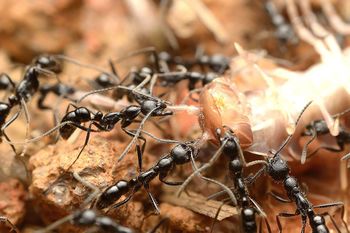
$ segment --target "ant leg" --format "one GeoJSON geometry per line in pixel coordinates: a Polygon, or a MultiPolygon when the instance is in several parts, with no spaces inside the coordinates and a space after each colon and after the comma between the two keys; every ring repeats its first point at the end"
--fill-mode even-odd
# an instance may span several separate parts
{"type": "Polygon", "coordinates": [[[78,172],[73,172],[73,177],[78,181],[92,190],[93,190],[93,193],[88,196],[88,197],[83,203],[80,208],[83,208],[89,203],[100,193],[100,189],[96,186],[85,180],[80,176],[78,172]]]}
{"type": "Polygon", "coordinates": [[[159,180],[163,183],[170,186],[178,186],[183,184],[183,182],[181,181],[169,181],[163,180],[166,178],[166,174],[159,174],[159,180]]]}
{"type": "Polygon", "coordinates": [[[308,146],[316,139],[317,135],[316,130],[314,126],[312,126],[312,135],[310,139],[306,142],[303,148],[302,153],[300,160],[301,160],[301,164],[304,164],[307,158],[307,156],[308,146]]]}
{"type": "Polygon", "coordinates": [[[49,110],[52,108],[46,105],[44,105],[44,102],[48,94],[50,93],[51,89],[49,86],[43,86],[40,90],[40,95],[38,99],[37,104],[38,109],[45,110],[49,110]]]}
{"type": "MultiPolygon", "coordinates": [[[[136,148],[138,159],[139,170],[141,173],[142,169],[142,156],[144,152],[146,144],[146,140],[143,136],[139,136],[139,140],[140,138],[143,142],[142,147],[141,147],[137,144],[136,143],[136,148]]],[[[122,128],[122,130],[130,136],[133,137],[137,134],[132,131],[125,128],[122,128]]]]}
{"type": "MultiPolygon", "coordinates": [[[[10,138],[8,136],[5,132],[4,130],[2,133],[2,134],[5,138],[7,141],[11,142],[10,138]]],[[[17,154],[17,152],[13,144],[10,144],[11,147],[15,154],[16,156],[17,154]]]]}
{"type": "Polygon", "coordinates": [[[210,233],[212,233],[216,222],[217,222],[217,219],[222,208],[227,202],[226,199],[219,207],[216,213],[213,221],[212,222],[210,230],[210,233]]]}
{"type": "Polygon", "coordinates": [[[9,121],[5,122],[5,124],[1,127],[1,131],[3,131],[9,126],[17,119],[21,112],[21,110],[19,110],[9,121]]]}
{"type": "Polygon", "coordinates": [[[110,59],[109,58],[108,62],[112,72],[114,75],[115,76],[111,76],[116,79],[117,83],[120,83],[120,79],[117,71],[114,65],[112,60],[110,59]]]}
{"type": "Polygon", "coordinates": [[[141,49],[134,52],[129,53],[126,55],[122,57],[115,60],[115,62],[119,63],[120,62],[128,58],[144,53],[151,53],[153,56],[155,60],[156,66],[157,71],[160,72],[159,62],[158,60],[158,56],[155,47],[148,47],[141,49]]]}
{"type": "Polygon", "coordinates": [[[157,203],[155,199],[149,190],[149,185],[147,184],[145,184],[143,185],[150,199],[152,204],[156,211],[157,216],[158,215],[160,214],[160,210],[157,203]]]}
{"type": "Polygon", "coordinates": [[[126,198],[124,200],[113,205],[106,211],[106,214],[113,209],[118,208],[128,202],[132,197],[136,191],[134,189],[131,194],[126,198]]]}
{"type": "Polygon", "coordinates": [[[253,204],[255,208],[259,214],[261,216],[266,219],[267,219],[267,215],[266,214],[262,209],[260,205],[253,199],[249,196],[248,197],[249,199],[253,204]]]}
{"type": "Polygon", "coordinates": [[[109,72],[105,70],[100,68],[100,67],[85,63],[78,61],[70,57],[63,55],[55,55],[53,56],[59,59],[67,61],[79,66],[94,70],[98,71],[102,73],[105,73],[115,78],[115,79],[119,79],[114,74],[109,72]]]}
{"type": "Polygon", "coordinates": [[[161,20],[160,21],[160,27],[168,41],[170,46],[175,50],[178,50],[179,48],[179,43],[174,33],[170,28],[167,23],[166,16],[167,13],[169,12],[172,1],[173,0],[161,0],[160,3],[159,9],[160,13],[159,12],[161,20]]]}
{"type": "Polygon", "coordinates": [[[350,25],[346,24],[339,16],[335,10],[333,5],[332,4],[332,3],[327,0],[321,0],[321,5],[322,9],[328,20],[331,25],[339,34],[348,35],[350,34],[350,25]]]}
{"type": "Polygon", "coordinates": [[[23,149],[20,155],[20,157],[23,157],[25,154],[27,150],[27,146],[28,144],[27,142],[29,138],[30,130],[30,115],[29,111],[27,107],[27,105],[24,99],[21,99],[21,106],[23,107],[24,111],[25,115],[24,113],[26,120],[26,135],[25,144],[23,145],[23,149]]]}
{"type": "MultiPolygon", "coordinates": [[[[343,146],[340,146],[340,148],[337,148],[325,146],[320,146],[311,153],[309,154],[308,158],[310,158],[314,156],[319,150],[323,149],[333,152],[340,152],[344,151],[344,150],[343,146]]],[[[345,156],[340,159],[344,160],[343,159],[345,156]]]]}
{"type": "Polygon", "coordinates": [[[139,171],[141,174],[142,170],[142,158],[143,150],[141,150],[141,149],[139,145],[140,144],[136,144],[136,148],[138,159],[139,171]]]}
{"type": "Polygon", "coordinates": [[[11,228],[11,231],[10,232],[14,231],[15,233],[19,233],[19,231],[17,227],[6,217],[4,216],[0,216],[0,222],[4,222],[7,226],[11,228]]]}
{"type": "Polygon", "coordinates": [[[157,107],[149,111],[149,112],[142,120],[139,126],[139,127],[135,133],[133,138],[127,146],[121,155],[119,156],[118,161],[121,161],[130,150],[132,146],[139,137],[139,136],[144,125],[147,119],[151,116],[153,112],[159,109],[159,107],[157,107]]]}
{"type": "Polygon", "coordinates": [[[155,227],[146,233],[156,233],[157,229],[163,225],[165,223],[169,221],[169,219],[170,218],[167,217],[163,218],[159,221],[155,227]]]}
{"type": "Polygon", "coordinates": [[[281,202],[286,203],[292,203],[292,201],[288,199],[285,199],[278,195],[272,191],[270,192],[266,193],[272,196],[272,197],[281,202]]]}
{"type": "Polygon", "coordinates": [[[346,227],[348,233],[348,229],[346,221],[344,219],[345,211],[345,207],[343,202],[334,202],[336,203],[332,203],[317,205],[313,207],[316,208],[321,208],[336,207],[340,208],[341,212],[341,220],[345,227],[346,227]]]}
{"type": "Polygon", "coordinates": [[[215,153],[209,161],[198,169],[194,169],[196,170],[187,178],[179,189],[178,192],[178,196],[181,194],[184,189],[191,181],[196,175],[200,175],[200,173],[204,171],[213,165],[217,159],[218,159],[222,152],[225,145],[226,145],[227,141],[228,140],[225,140],[220,147],[215,153]]]}
{"type": "Polygon", "coordinates": [[[254,183],[256,179],[262,175],[265,171],[266,167],[265,169],[265,166],[264,166],[253,175],[249,175],[245,180],[245,183],[246,181],[247,185],[250,185],[254,183]]]}
{"type": "Polygon", "coordinates": [[[84,144],[75,160],[73,162],[66,170],[66,171],[70,170],[70,169],[75,163],[79,158],[84,149],[88,143],[90,136],[91,129],[93,122],[91,121],[88,128],[87,127],[86,132],[87,132],[84,144]]]}
{"type": "Polygon", "coordinates": [[[313,33],[317,36],[323,38],[324,44],[328,46],[329,50],[334,54],[340,55],[343,53],[342,52],[338,44],[336,39],[333,34],[326,30],[322,25],[318,23],[317,18],[313,12],[312,12],[310,4],[310,0],[299,0],[299,3],[302,11],[305,16],[305,19],[309,25],[313,33]]]}
{"type": "Polygon", "coordinates": [[[298,16],[298,11],[296,6],[294,2],[294,0],[286,0],[286,6],[288,15],[293,26],[298,36],[303,40],[309,44],[314,47],[314,48],[321,57],[321,60],[326,60],[330,52],[324,44],[323,41],[313,36],[311,32],[304,26],[300,16],[298,16]]]}
{"type": "Polygon", "coordinates": [[[290,213],[282,212],[277,215],[276,216],[276,220],[278,227],[280,233],[282,233],[282,226],[280,221],[280,217],[289,218],[289,217],[293,217],[299,215],[299,213],[290,213]]]}

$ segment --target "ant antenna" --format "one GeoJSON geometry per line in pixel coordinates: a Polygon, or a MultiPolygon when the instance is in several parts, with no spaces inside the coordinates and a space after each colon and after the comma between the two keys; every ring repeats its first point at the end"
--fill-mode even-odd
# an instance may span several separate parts
{"type": "MultiPolygon", "coordinates": [[[[153,96],[147,94],[139,91],[139,90],[123,86],[117,85],[115,86],[114,86],[97,90],[94,90],[85,94],[79,99],[75,101],[75,103],[79,103],[84,99],[89,96],[95,94],[102,92],[103,92],[116,89],[122,89],[127,90],[133,93],[138,93],[136,94],[142,95],[148,98],[155,100],[157,100],[157,98],[153,96]]],[[[165,103],[170,105],[171,103],[164,101],[165,103]]]]}
{"type": "MultiPolygon", "coordinates": [[[[275,154],[274,157],[276,157],[284,148],[290,141],[293,136],[293,134],[290,134],[285,140],[280,147],[274,154],[275,154]]],[[[301,118],[301,117],[308,107],[311,105],[312,101],[308,102],[307,104],[302,110],[297,119],[295,123],[295,128],[299,122],[301,118]]]]}
{"type": "Polygon", "coordinates": [[[5,138],[2,140],[6,143],[12,145],[18,145],[30,143],[35,142],[48,135],[59,129],[61,127],[70,124],[74,124],[74,122],[70,121],[66,121],[61,123],[60,124],[55,126],[55,127],[36,137],[25,141],[26,142],[22,142],[10,141],[5,138]]]}
{"type": "Polygon", "coordinates": [[[130,151],[131,147],[139,137],[142,129],[147,119],[151,116],[153,112],[159,109],[161,107],[157,107],[153,109],[146,115],[145,116],[140,123],[139,127],[135,133],[133,138],[123,152],[119,157],[118,160],[118,162],[122,160],[129,151],[130,151]]]}
{"type": "Polygon", "coordinates": [[[119,78],[113,73],[111,73],[100,68],[100,67],[85,63],[78,61],[77,60],[61,54],[55,54],[57,55],[53,55],[53,56],[62,60],[65,60],[70,62],[76,65],[90,69],[92,69],[98,71],[102,73],[105,73],[109,75],[119,81],[119,78]]]}
{"type": "Polygon", "coordinates": [[[197,170],[195,166],[195,171],[185,180],[179,189],[177,193],[177,197],[178,195],[179,197],[185,188],[190,182],[194,177],[194,176],[199,174],[203,171],[210,167],[218,158],[219,156],[222,152],[228,140],[229,139],[226,139],[215,153],[209,161],[209,162],[203,165],[203,166],[198,169],[197,170]]]}

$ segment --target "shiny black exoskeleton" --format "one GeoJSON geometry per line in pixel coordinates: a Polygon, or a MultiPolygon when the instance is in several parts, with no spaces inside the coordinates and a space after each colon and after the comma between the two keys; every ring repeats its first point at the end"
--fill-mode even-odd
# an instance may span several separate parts
{"type": "Polygon", "coordinates": [[[99,216],[95,211],[88,209],[89,210],[84,210],[76,212],[73,215],[71,222],[74,225],[84,227],[90,227],[97,226],[102,232],[111,233],[131,233],[135,232],[132,229],[122,226],[118,224],[112,219],[106,216],[99,216]]]}
{"type": "Polygon", "coordinates": [[[52,109],[52,107],[45,105],[44,102],[46,98],[49,93],[52,93],[63,98],[69,98],[70,95],[74,94],[76,90],[74,88],[61,83],[56,83],[58,84],[50,85],[51,84],[42,85],[39,89],[40,96],[39,96],[37,104],[38,108],[44,110],[52,109]]]}
{"type": "Polygon", "coordinates": [[[124,180],[119,180],[113,185],[107,188],[99,197],[96,202],[97,209],[103,209],[108,207],[112,205],[111,209],[112,208],[116,208],[128,202],[134,194],[143,186],[148,193],[148,194],[156,210],[158,210],[158,208],[154,198],[148,190],[149,188],[149,184],[155,177],[159,176],[160,181],[166,184],[171,185],[179,185],[183,182],[172,182],[164,180],[168,175],[171,170],[177,165],[181,165],[190,162],[191,156],[196,157],[196,151],[191,143],[183,143],[175,146],[170,152],[170,153],[161,158],[156,165],[149,169],[145,171],[140,173],[137,177],[133,178],[128,181],[124,180]],[[120,199],[120,197],[127,194],[130,193],[127,198],[113,205],[112,204],[120,199]]]}
{"type": "Polygon", "coordinates": [[[53,73],[58,74],[62,72],[62,67],[63,65],[61,61],[55,57],[50,55],[44,54],[46,55],[41,55],[35,58],[34,57],[33,63],[32,61],[33,66],[37,67],[37,68],[53,72],[53,73]]]}
{"type": "Polygon", "coordinates": [[[5,73],[1,73],[0,76],[0,90],[6,90],[11,91],[15,89],[16,85],[9,76],[5,73]]]}

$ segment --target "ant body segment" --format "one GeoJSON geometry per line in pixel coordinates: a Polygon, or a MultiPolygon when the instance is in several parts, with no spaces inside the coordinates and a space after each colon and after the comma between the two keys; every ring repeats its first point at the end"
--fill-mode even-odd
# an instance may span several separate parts
{"type": "MultiPolygon", "coordinates": [[[[282,158],[280,153],[284,147],[288,142],[291,138],[292,134],[285,141],[282,145],[277,152],[274,152],[274,156],[267,159],[268,165],[259,170],[253,177],[250,177],[250,183],[254,180],[264,172],[266,172],[274,181],[278,183],[282,183],[287,194],[288,200],[285,199],[274,194],[273,195],[278,201],[289,203],[294,202],[297,209],[295,213],[286,213],[284,212],[280,213],[276,216],[276,220],[278,225],[279,231],[282,232],[282,226],[280,222],[280,217],[291,217],[295,216],[300,215],[302,219],[302,227],[301,232],[304,233],[307,221],[309,218],[309,223],[313,233],[325,233],[329,232],[328,228],[325,224],[324,216],[329,216],[331,219],[338,232],[340,232],[339,228],[335,223],[332,216],[327,212],[320,214],[316,214],[314,211],[315,208],[323,208],[339,206],[342,208],[342,214],[343,216],[344,210],[343,212],[344,205],[342,202],[338,202],[326,204],[318,205],[314,205],[308,200],[306,196],[303,192],[296,178],[290,175],[290,168],[287,162],[282,158]]],[[[346,227],[346,224],[344,221],[342,216],[342,221],[346,227]]]]}

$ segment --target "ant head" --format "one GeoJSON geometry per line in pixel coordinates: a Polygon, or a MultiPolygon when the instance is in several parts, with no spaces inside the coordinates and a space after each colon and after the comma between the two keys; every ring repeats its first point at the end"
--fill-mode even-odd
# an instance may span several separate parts
{"type": "Polygon", "coordinates": [[[73,214],[73,222],[77,225],[81,225],[86,226],[94,224],[96,219],[96,214],[93,210],[87,209],[89,210],[80,211],[73,214]]]}
{"type": "Polygon", "coordinates": [[[191,153],[192,155],[194,151],[194,148],[191,146],[187,144],[182,143],[177,145],[171,150],[170,155],[173,159],[176,164],[184,164],[190,161],[191,157],[191,153]]]}
{"type": "Polygon", "coordinates": [[[226,129],[224,134],[221,138],[221,129],[217,128],[216,131],[216,133],[221,145],[224,143],[225,143],[224,147],[223,148],[223,154],[224,154],[229,157],[230,160],[237,158],[239,152],[239,148],[238,139],[230,128],[225,127],[225,129],[226,129]]]}
{"type": "Polygon", "coordinates": [[[290,169],[286,161],[282,159],[281,159],[279,154],[276,154],[275,156],[269,159],[268,164],[267,170],[269,174],[274,180],[278,181],[282,181],[286,178],[290,171],[290,169]]]}
{"type": "Polygon", "coordinates": [[[61,72],[62,70],[62,64],[58,59],[53,56],[49,55],[41,55],[36,58],[35,58],[33,63],[37,66],[42,69],[45,69],[53,72],[57,74],[61,72]]]}
{"type": "Polygon", "coordinates": [[[94,120],[99,121],[102,119],[103,115],[103,113],[99,111],[97,112],[96,112],[94,116],[94,120]]]}

